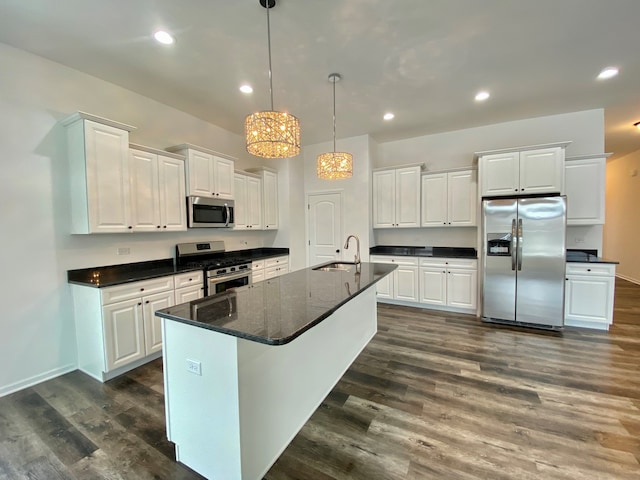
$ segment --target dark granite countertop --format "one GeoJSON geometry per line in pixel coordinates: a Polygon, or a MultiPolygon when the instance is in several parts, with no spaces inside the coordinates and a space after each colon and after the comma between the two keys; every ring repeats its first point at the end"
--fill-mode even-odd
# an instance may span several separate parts
{"type": "Polygon", "coordinates": [[[288,343],[330,315],[341,306],[398,267],[388,264],[361,263],[361,273],[356,273],[354,264],[346,271],[320,271],[308,268],[292,272],[275,278],[157,311],[157,316],[265,344],[280,345],[288,343]]]}
{"type": "Polygon", "coordinates": [[[617,261],[605,259],[597,256],[597,250],[576,250],[568,249],[566,255],[566,263],[593,263],[616,264],[620,263],[617,261]]]}
{"type": "MultiPolygon", "coordinates": [[[[176,267],[172,258],[148,261],[71,270],[67,270],[68,283],[99,288],[145,280],[192,271],[197,271],[201,269],[190,267],[176,267]]],[[[221,257],[230,256],[249,262],[255,260],[285,255],[289,254],[289,248],[265,248],[252,249],[226,252],[221,253],[221,257]]]]}
{"type": "Polygon", "coordinates": [[[427,246],[423,247],[409,246],[390,246],[383,245],[370,248],[370,255],[382,255],[405,256],[428,257],[466,258],[471,259],[477,259],[477,252],[475,248],[465,247],[443,247],[427,246]]]}

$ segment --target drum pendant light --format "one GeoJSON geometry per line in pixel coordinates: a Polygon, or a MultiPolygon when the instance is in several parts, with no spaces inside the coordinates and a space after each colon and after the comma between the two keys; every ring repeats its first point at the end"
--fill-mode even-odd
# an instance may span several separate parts
{"type": "Polygon", "coordinates": [[[298,118],[286,112],[274,111],[273,102],[272,68],[271,55],[270,27],[269,12],[276,4],[276,0],[260,0],[260,4],[267,9],[267,27],[269,62],[269,79],[271,106],[271,110],[258,112],[248,115],[245,119],[245,126],[246,148],[248,152],[256,156],[267,158],[288,158],[300,154],[300,127],[298,118]]]}
{"type": "Polygon", "coordinates": [[[335,83],[341,80],[341,75],[337,73],[331,73],[328,78],[333,85],[333,152],[320,154],[317,158],[317,177],[321,179],[332,180],[344,179],[352,177],[352,172],[353,158],[351,154],[346,152],[336,152],[336,116],[335,83]]]}

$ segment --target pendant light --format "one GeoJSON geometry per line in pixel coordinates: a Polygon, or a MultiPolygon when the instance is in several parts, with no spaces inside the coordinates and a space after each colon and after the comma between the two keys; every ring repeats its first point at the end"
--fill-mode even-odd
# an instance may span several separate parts
{"type": "Polygon", "coordinates": [[[245,126],[246,148],[248,152],[256,156],[267,158],[288,158],[300,154],[300,131],[299,120],[294,116],[285,112],[274,111],[273,102],[272,68],[269,11],[276,5],[276,0],[259,0],[261,5],[267,10],[267,27],[269,62],[269,79],[271,106],[271,111],[261,111],[248,115],[245,119],[245,126]]]}
{"type": "Polygon", "coordinates": [[[336,117],[335,84],[343,78],[337,73],[331,73],[328,78],[333,85],[333,152],[324,153],[317,156],[317,175],[319,179],[333,180],[344,179],[352,177],[353,156],[349,153],[343,152],[336,152],[336,117]]]}

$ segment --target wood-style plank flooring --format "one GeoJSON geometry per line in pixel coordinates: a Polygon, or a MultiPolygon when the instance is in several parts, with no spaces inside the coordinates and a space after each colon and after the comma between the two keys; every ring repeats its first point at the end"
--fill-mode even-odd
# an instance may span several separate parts
{"type": "MultiPolygon", "coordinates": [[[[472,316],[385,305],[379,305],[379,332],[267,474],[266,480],[397,479],[640,479],[640,286],[617,280],[614,325],[608,333],[567,327],[562,334],[483,324],[472,316]]],[[[200,479],[199,475],[174,461],[174,447],[165,437],[161,359],[104,384],[77,371],[0,399],[0,479],[200,479]]]]}

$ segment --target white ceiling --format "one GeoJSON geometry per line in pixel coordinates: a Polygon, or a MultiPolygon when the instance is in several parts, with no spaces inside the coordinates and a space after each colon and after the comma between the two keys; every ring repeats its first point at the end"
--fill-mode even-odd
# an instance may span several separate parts
{"type": "MultiPolygon", "coordinates": [[[[640,0],[282,0],[270,11],[275,109],[287,110],[300,118],[303,146],[332,139],[332,90],[327,78],[332,71],[340,73],[344,80],[336,85],[338,138],[370,133],[378,142],[545,115],[605,107],[606,127],[606,150],[618,156],[640,149],[640,132],[631,125],[640,119],[640,59],[637,32],[640,15],[640,0]],[[594,79],[600,70],[609,65],[620,67],[620,75],[606,82],[594,79]],[[479,89],[488,89],[493,96],[481,105],[472,99],[479,89]],[[397,117],[389,123],[382,120],[384,111],[393,111],[397,117]]],[[[244,117],[253,111],[269,109],[266,10],[253,0],[0,0],[0,42],[20,48],[130,89],[242,135],[244,117]],[[174,33],[177,42],[168,48],[153,41],[152,32],[161,27],[174,33]],[[255,92],[248,97],[237,90],[242,81],[252,84],[255,92]]]]}

